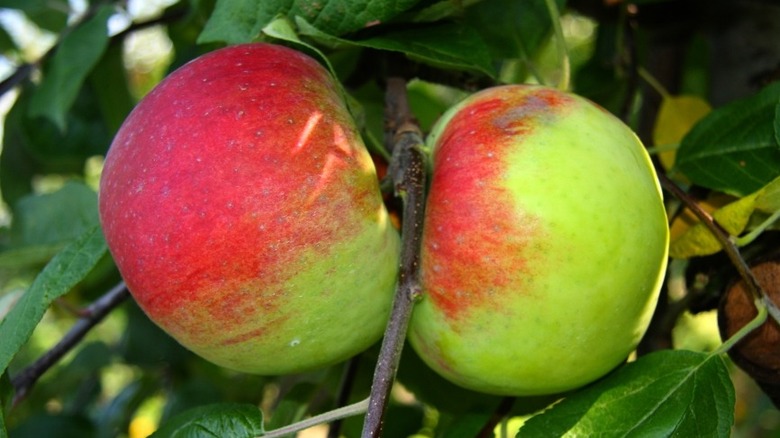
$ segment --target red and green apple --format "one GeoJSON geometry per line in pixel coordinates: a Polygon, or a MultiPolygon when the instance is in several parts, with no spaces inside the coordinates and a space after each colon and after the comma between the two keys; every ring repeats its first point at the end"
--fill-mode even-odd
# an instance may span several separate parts
{"type": "Polygon", "coordinates": [[[244,372],[272,375],[303,371],[338,362],[365,349],[380,338],[388,317],[396,278],[399,241],[382,200],[373,163],[361,139],[337,83],[321,65],[304,54],[281,46],[257,43],[232,46],[203,55],[173,72],[138,104],[119,130],[107,155],[100,185],[99,212],[109,248],[133,297],[150,318],[184,346],[216,364],[244,372]]]}
{"type": "Polygon", "coordinates": [[[668,227],[660,186],[647,152],[632,130],[604,109],[579,96],[540,86],[514,85],[486,89],[469,97],[445,113],[428,136],[433,158],[432,177],[424,225],[421,259],[422,299],[415,307],[409,331],[410,342],[426,363],[445,377],[466,388],[501,395],[537,395],[564,392],[597,380],[625,360],[641,340],[653,313],[667,261],[668,227]]]}

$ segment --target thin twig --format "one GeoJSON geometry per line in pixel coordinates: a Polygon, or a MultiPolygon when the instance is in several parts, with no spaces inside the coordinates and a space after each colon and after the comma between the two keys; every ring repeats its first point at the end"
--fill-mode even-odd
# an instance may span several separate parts
{"type": "Polygon", "coordinates": [[[418,126],[411,116],[406,98],[406,83],[402,78],[390,77],[387,83],[387,112],[396,115],[388,120],[388,125],[394,132],[393,158],[390,164],[389,173],[395,185],[396,192],[403,200],[402,246],[399,278],[391,315],[383,340],[378,361],[375,368],[368,408],[361,437],[381,437],[384,416],[400,359],[413,306],[420,293],[418,277],[419,255],[425,204],[425,160],[421,150],[422,136],[418,126]]]}
{"type": "Polygon", "coordinates": [[[366,411],[368,404],[368,398],[359,402],[321,414],[293,424],[267,432],[261,437],[266,438],[276,438],[286,436],[309,428],[321,424],[327,423],[331,421],[361,414],[366,411]]]}
{"type": "Polygon", "coordinates": [[[87,307],[81,313],[81,317],[57,344],[45,353],[37,360],[14,377],[11,382],[15,390],[13,404],[15,405],[25,398],[29,391],[41,376],[79,343],[82,338],[96,325],[104,319],[107,314],[125,300],[129,295],[128,290],[123,282],[114,287],[87,307]]]}

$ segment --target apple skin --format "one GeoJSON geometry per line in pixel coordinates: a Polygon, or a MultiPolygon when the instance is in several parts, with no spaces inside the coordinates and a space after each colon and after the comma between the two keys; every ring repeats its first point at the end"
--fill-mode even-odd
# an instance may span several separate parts
{"type": "Polygon", "coordinates": [[[554,394],[578,388],[601,377],[625,360],[642,338],[654,310],[667,261],[668,227],[660,187],[647,153],[634,133],[610,113],[581,97],[540,86],[510,85],[479,91],[446,112],[428,137],[433,156],[431,187],[426,207],[421,256],[422,300],[414,307],[408,339],[425,362],[442,376],[466,388],[491,394],[522,396],[554,394]]]}
{"type": "Polygon", "coordinates": [[[99,208],[101,221],[111,253],[133,297],[151,319],[188,349],[223,367],[255,374],[274,375],[301,372],[339,362],[367,348],[381,337],[388,317],[396,279],[400,241],[383,204],[374,166],[345,105],[339,88],[325,69],[308,56],[288,48],[267,44],[244,44],[210,52],[174,71],[137,105],[118,132],[107,155],[100,185],[99,208]]]}

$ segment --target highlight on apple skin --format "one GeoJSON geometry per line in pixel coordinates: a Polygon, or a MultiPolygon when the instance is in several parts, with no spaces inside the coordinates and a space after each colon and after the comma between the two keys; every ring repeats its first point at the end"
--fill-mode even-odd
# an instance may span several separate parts
{"type": "Polygon", "coordinates": [[[432,177],[424,226],[421,259],[422,301],[416,305],[409,329],[409,342],[431,368],[458,385],[481,392],[515,396],[553,394],[576,389],[601,377],[627,359],[644,334],[654,310],[667,263],[668,225],[659,184],[647,153],[634,133],[617,118],[582,97],[539,86],[509,84],[476,93],[446,112],[428,137],[433,156],[432,177]]]}
{"type": "Polygon", "coordinates": [[[109,248],[133,297],[150,318],[187,348],[218,365],[245,372],[270,375],[300,372],[339,362],[367,348],[381,337],[388,317],[396,278],[400,241],[383,205],[374,166],[334,80],[325,69],[308,56],[286,47],[260,43],[231,46],[204,55],[174,71],[137,105],[118,132],[107,155],[100,185],[99,212],[109,248]]]}

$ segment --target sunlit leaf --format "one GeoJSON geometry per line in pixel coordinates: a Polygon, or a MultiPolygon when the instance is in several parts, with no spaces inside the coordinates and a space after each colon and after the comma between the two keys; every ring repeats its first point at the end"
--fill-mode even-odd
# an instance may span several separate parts
{"type": "MultiPolygon", "coordinates": [[[[678,237],[670,242],[670,258],[686,258],[713,254],[719,252],[722,248],[719,242],[709,229],[702,222],[697,222],[678,237]]],[[[743,232],[748,223],[750,217],[755,209],[755,200],[758,192],[730,203],[714,212],[711,216],[731,235],[736,236],[743,232]]]]}
{"type": "Polygon", "coordinates": [[[88,274],[106,252],[107,248],[100,227],[94,227],[85,233],[77,240],[67,246],[51,260],[37,277],[29,289],[0,323],[0,337],[3,341],[0,345],[0,371],[4,371],[21,346],[27,341],[52,301],[66,293],[88,274]]]}
{"type": "Polygon", "coordinates": [[[755,201],[755,209],[768,213],[773,213],[780,210],[780,176],[763,188],[760,191],[755,201]]]}
{"type": "Polygon", "coordinates": [[[335,71],[328,58],[317,48],[301,40],[295,30],[291,22],[283,16],[279,16],[262,29],[263,33],[273,38],[291,43],[300,50],[304,51],[318,59],[322,64],[326,66],[333,76],[336,77],[335,71]]]}
{"type": "Polygon", "coordinates": [[[681,350],[664,350],[647,355],[622,367],[604,379],[569,396],[543,413],[528,420],[516,437],[523,438],[571,436],[625,437],[632,436],[663,437],[728,437],[734,420],[735,393],[722,357],[681,350]]]}
{"type": "MultiPolygon", "coordinates": [[[[653,131],[653,142],[655,146],[660,147],[678,144],[683,138],[698,121],[711,111],[710,105],[702,99],[696,96],[664,96],[655,123],[653,131]]],[[[676,150],[660,152],[659,157],[665,168],[670,169],[675,161],[676,150]]]]}
{"type": "Polygon", "coordinates": [[[156,438],[182,438],[215,437],[251,438],[258,437],[264,433],[262,412],[256,406],[248,404],[226,403],[220,403],[194,408],[174,417],[149,437],[156,438]]]}
{"type": "Polygon", "coordinates": [[[776,108],[780,97],[780,81],[767,87],[754,96],[734,102],[713,111],[696,125],[683,140],[677,153],[676,168],[695,184],[738,196],[743,196],[758,190],[780,174],[780,146],[777,141],[775,131],[776,108]]]}

